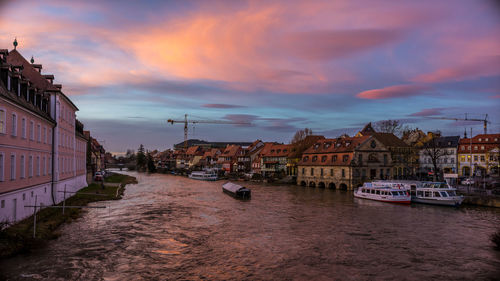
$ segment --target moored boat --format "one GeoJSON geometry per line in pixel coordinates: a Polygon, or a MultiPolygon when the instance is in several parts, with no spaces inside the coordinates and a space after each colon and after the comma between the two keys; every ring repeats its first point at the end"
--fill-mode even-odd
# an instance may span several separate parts
{"type": "Polygon", "coordinates": [[[405,204],[410,204],[411,198],[408,192],[404,190],[392,188],[388,186],[375,186],[370,183],[365,183],[363,186],[358,188],[354,194],[354,196],[358,198],[374,200],[383,202],[405,204]]]}
{"type": "Polygon", "coordinates": [[[462,195],[457,195],[456,189],[450,186],[445,182],[423,182],[422,184],[414,187],[412,185],[411,194],[412,202],[437,205],[452,206],[460,206],[464,199],[462,195]]]}
{"type": "Polygon", "coordinates": [[[189,178],[193,179],[209,181],[216,181],[218,178],[217,173],[216,175],[215,171],[193,171],[189,176],[189,178]]]}
{"type": "Polygon", "coordinates": [[[239,199],[250,199],[251,197],[251,190],[243,186],[239,185],[229,182],[223,184],[222,187],[223,192],[232,196],[239,199]]]}

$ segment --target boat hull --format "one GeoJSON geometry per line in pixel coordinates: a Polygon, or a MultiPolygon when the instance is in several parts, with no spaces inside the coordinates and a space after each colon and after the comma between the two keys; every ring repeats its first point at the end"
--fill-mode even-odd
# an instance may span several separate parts
{"type": "Polygon", "coordinates": [[[409,204],[411,203],[411,199],[406,199],[396,200],[393,198],[374,197],[360,195],[356,193],[355,192],[354,197],[362,199],[366,199],[376,201],[388,203],[405,204],[409,204]]]}
{"type": "Polygon", "coordinates": [[[412,197],[412,202],[420,203],[425,204],[437,205],[446,206],[460,206],[463,200],[463,198],[458,198],[451,200],[440,200],[429,198],[422,198],[412,197]]]}

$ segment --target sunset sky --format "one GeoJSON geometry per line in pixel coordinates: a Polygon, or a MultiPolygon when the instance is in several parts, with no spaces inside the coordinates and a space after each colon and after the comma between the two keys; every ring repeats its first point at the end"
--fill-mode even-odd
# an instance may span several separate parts
{"type": "Polygon", "coordinates": [[[43,74],[55,74],[55,83],[63,84],[63,92],[70,97],[79,108],[78,117],[108,151],[119,152],[137,148],[142,143],[148,149],[166,149],[183,140],[183,126],[166,124],[168,118],[182,119],[185,113],[194,119],[247,121],[252,126],[200,124],[190,128],[189,137],[213,141],[251,141],[256,140],[288,142],[296,130],[307,127],[327,137],[335,137],[343,133],[353,134],[368,122],[389,119],[400,119],[412,127],[417,127],[425,131],[439,129],[447,135],[461,135],[472,127],[474,134],[482,133],[482,124],[429,119],[438,116],[461,118],[466,113],[475,119],[489,115],[489,132],[500,133],[500,6],[497,1],[459,1],[355,1],[349,0],[319,1],[53,1],[0,1],[0,48],[13,49],[12,42],[17,36],[19,53],[43,66],[43,74]]]}

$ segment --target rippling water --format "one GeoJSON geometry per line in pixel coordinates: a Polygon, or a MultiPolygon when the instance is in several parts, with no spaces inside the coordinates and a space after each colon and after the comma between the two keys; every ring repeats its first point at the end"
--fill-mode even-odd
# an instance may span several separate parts
{"type": "Polygon", "coordinates": [[[143,279],[274,280],[359,280],[388,279],[407,280],[452,279],[494,279],[500,275],[500,253],[493,250],[489,237],[500,224],[500,211],[496,209],[463,207],[455,208],[420,205],[404,206],[354,199],[352,193],[295,186],[270,186],[244,183],[253,190],[250,202],[236,200],[221,192],[222,182],[203,182],[170,175],[147,175],[130,173],[138,178],[139,184],[127,186],[123,200],[95,204],[107,204],[108,209],[92,209],[76,222],[63,227],[62,236],[43,249],[26,256],[20,256],[0,263],[2,274],[10,280],[44,279],[49,280],[139,280],[143,279]]]}

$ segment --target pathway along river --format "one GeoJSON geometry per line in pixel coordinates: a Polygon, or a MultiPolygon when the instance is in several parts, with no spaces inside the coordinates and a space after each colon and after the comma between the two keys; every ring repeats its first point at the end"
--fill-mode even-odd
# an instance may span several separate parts
{"type": "Polygon", "coordinates": [[[462,279],[474,280],[494,279],[500,276],[500,253],[493,249],[489,237],[500,224],[500,211],[496,209],[467,207],[455,208],[420,205],[404,206],[354,199],[352,193],[324,189],[295,186],[269,186],[258,184],[247,184],[252,190],[252,200],[247,202],[235,200],[221,191],[222,181],[203,182],[172,175],[149,175],[130,173],[138,178],[139,184],[127,186],[124,198],[119,201],[106,202],[110,209],[91,209],[81,219],[62,228],[62,236],[43,249],[26,256],[19,256],[0,263],[2,274],[10,280],[42,279],[51,280],[137,280],[145,279],[272,280],[352,280],[395,279],[399,280],[462,279]]]}

